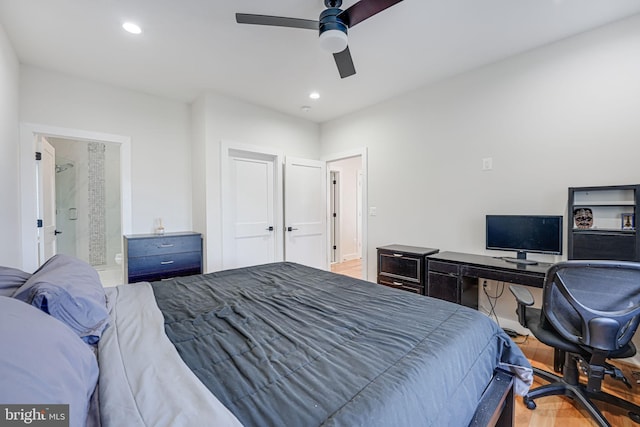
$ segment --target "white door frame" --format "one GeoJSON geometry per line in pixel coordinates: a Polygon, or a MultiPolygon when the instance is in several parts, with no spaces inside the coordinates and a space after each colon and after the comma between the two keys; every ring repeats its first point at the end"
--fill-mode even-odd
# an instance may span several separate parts
{"type": "Polygon", "coordinates": [[[329,161],[327,163],[329,178],[328,182],[331,187],[329,187],[329,212],[328,221],[330,222],[329,227],[330,232],[329,241],[330,246],[329,251],[330,256],[329,259],[330,263],[338,263],[342,261],[342,243],[341,234],[343,229],[342,218],[343,220],[342,208],[343,204],[342,195],[341,179],[342,175],[342,168],[336,167],[329,167],[329,161]],[[333,184],[331,176],[333,172],[337,178],[337,184],[333,184]],[[330,245],[336,245],[337,247],[335,254],[335,261],[333,261],[334,257],[332,255],[333,248],[330,245]],[[332,216],[334,212],[337,214],[337,222],[332,216]],[[330,230],[333,225],[334,229],[330,230]],[[333,204],[331,199],[333,196],[333,204]]]}
{"type": "MultiPolygon", "coordinates": [[[[367,148],[363,147],[353,150],[322,156],[322,160],[328,163],[336,161],[360,156],[362,163],[362,185],[361,192],[363,211],[361,218],[362,238],[362,279],[368,280],[368,220],[365,207],[368,206],[368,169],[367,148]]],[[[330,179],[330,175],[327,171],[327,183],[330,179]]],[[[327,250],[330,251],[330,241],[327,244],[327,250]]],[[[329,208],[327,207],[327,216],[330,217],[329,208]]],[[[330,240],[329,228],[327,229],[327,235],[330,240]]],[[[331,259],[329,251],[326,259],[331,259]]],[[[331,204],[327,198],[327,206],[331,204]]],[[[331,222],[327,220],[327,225],[331,222]]]]}
{"type": "Polygon", "coordinates": [[[131,177],[131,138],[126,136],[29,123],[20,123],[20,162],[21,216],[22,256],[22,269],[31,272],[38,268],[38,230],[36,226],[37,222],[37,191],[38,187],[35,156],[37,139],[38,135],[50,137],[79,140],[115,143],[120,144],[121,178],[121,225],[123,234],[130,234],[132,230],[131,177]]]}
{"type": "Polygon", "coordinates": [[[264,157],[273,159],[274,165],[274,229],[274,233],[276,241],[275,261],[283,261],[284,257],[283,212],[283,185],[282,178],[283,160],[284,156],[280,151],[268,148],[247,144],[237,143],[229,141],[221,141],[221,176],[220,180],[221,188],[222,245],[222,264],[224,269],[224,258],[225,248],[229,246],[229,240],[231,237],[228,232],[231,228],[231,219],[228,212],[225,208],[230,202],[230,166],[229,159],[232,155],[237,157],[238,154],[246,153],[247,158],[264,157]]]}

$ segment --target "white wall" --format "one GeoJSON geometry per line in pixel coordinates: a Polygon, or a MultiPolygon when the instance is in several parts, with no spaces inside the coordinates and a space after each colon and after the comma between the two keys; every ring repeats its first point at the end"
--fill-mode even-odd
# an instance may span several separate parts
{"type": "Polygon", "coordinates": [[[20,206],[19,189],[19,154],[18,150],[19,130],[19,63],[16,55],[1,25],[0,28],[0,184],[0,234],[2,238],[2,244],[0,244],[0,265],[4,266],[21,267],[21,237],[19,233],[20,206]]]}
{"type": "Polygon", "coordinates": [[[194,179],[203,182],[194,182],[194,224],[198,226],[196,230],[204,234],[207,248],[206,271],[216,271],[222,268],[222,249],[220,167],[221,145],[222,141],[250,145],[278,151],[287,156],[318,159],[320,150],[319,139],[319,125],[265,108],[215,93],[206,93],[194,103],[192,108],[194,131],[194,179]]]}
{"type": "MultiPolygon", "coordinates": [[[[377,246],[393,243],[432,247],[453,251],[485,254],[484,217],[488,213],[523,214],[566,214],[568,186],[640,183],[640,78],[640,15],[630,19],[464,74],[435,86],[424,88],[321,126],[322,154],[363,146],[368,146],[369,206],[377,206],[377,216],[369,218],[368,256],[374,260],[377,246]],[[484,157],[493,157],[493,171],[481,171],[484,157]]],[[[501,317],[515,319],[513,301],[507,290],[498,308],[501,317]]],[[[531,258],[555,262],[558,258],[532,255],[531,258]]],[[[368,266],[369,277],[375,277],[375,262],[368,266]]]]}
{"type": "Polygon", "coordinates": [[[191,190],[191,164],[190,109],[188,104],[169,100],[133,91],[92,82],[28,66],[22,66],[20,90],[20,121],[57,127],[121,135],[131,136],[132,166],[132,233],[149,233],[153,231],[155,218],[162,218],[167,232],[188,230],[192,229],[191,190]]]}

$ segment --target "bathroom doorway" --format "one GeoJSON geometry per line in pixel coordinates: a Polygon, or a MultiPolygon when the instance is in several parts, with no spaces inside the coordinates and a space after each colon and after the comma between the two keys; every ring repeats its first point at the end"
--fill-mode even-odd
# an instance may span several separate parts
{"type": "MultiPolygon", "coordinates": [[[[94,259],[89,258],[89,249],[78,245],[72,246],[69,240],[77,240],[84,232],[84,239],[88,238],[89,233],[100,233],[100,221],[92,227],[80,228],[79,222],[66,232],[72,236],[76,232],[75,239],[67,238],[63,245],[63,253],[70,253],[80,257],[86,254],[85,260],[94,265],[99,272],[104,286],[114,286],[122,283],[124,263],[120,259],[122,252],[122,236],[132,233],[131,173],[131,138],[127,136],[77,129],[63,128],[31,123],[22,123],[20,134],[20,164],[22,255],[23,271],[35,271],[43,262],[40,252],[43,230],[37,224],[48,223],[42,216],[45,212],[42,208],[43,195],[42,190],[46,187],[42,181],[44,172],[53,180],[60,177],[61,181],[74,182],[77,190],[83,184],[85,202],[78,201],[76,206],[60,206],[61,213],[52,217],[61,216],[61,226],[67,221],[78,221],[91,215],[88,211],[89,201],[89,187],[87,183],[78,185],[83,175],[88,183],[90,144],[97,152],[91,153],[99,158],[104,154],[104,173],[105,191],[112,191],[115,187],[107,184],[117,182],[119,189],[116,196],[105,196],[104,233],[106,248],[104,252],[94,250],[94,259]],[[55,144],[79,145],[84,153],[82,159],[76,154],[67,152],[67,147],[61,147],[59,154],[54,152],[52,166],[41,171],[42,161],[37,160],[42,149],[44,140],[53,140],[55,144]],[[118,168],[111,168],[109,164],[117,163],[118,168]],[[104,153],[99,149],[104,143],[104,153]]],[[[100,197],[100,186],[94,188],[94,196],[100,197]]],[[[69,190],[68,186],[58,192],[61,197],[69,190]]],[[[94,173],[92,180],[99,180],[100,173],[94,173]]],[[[55,193],[55,183],[51,187],[51,193],[55,193]]],[[[92,160],[99,165],[103,160],[92,160]]],[[[63,235],[53,233],[56,238],[63,235]]],[[[59,210],[53,205],[52,211],[59,210]]],[[[99,172],[97,165],[93,170],[99,172]]]]}
{"type": "Polygon", "coordinates": [[[121,176],[120,145],[116,143],[48,137],[47,141],[55,148],[55,166],[57,253],[71,255],[83,260],[93,266],[98,272],[105,286],[122,283],[122,269],[121,265],[122,249],[121,176]]]}

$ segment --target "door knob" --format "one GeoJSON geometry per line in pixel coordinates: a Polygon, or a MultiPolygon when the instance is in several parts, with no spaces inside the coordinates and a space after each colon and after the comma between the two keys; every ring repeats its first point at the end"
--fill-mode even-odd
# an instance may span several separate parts
{"type": "Polygon", "coordinates": [[[290,232],[296,230],[298,230],[298,228],[294,228],[290,226],[288,228],[287,226],[287,231],[290,232]]]}
{"type": "Polygon", "coordinates": [[[274,227],[272,226],[268,226],[270,227],[266,228],[266,230],[271,231],[275,230],[274,229],[274,227]]]}
{"type": "Polygon", "coordinates": [[[57,230],[55,230],[54,233],[54,235],[62,234],[62,232],[57,230]]]}

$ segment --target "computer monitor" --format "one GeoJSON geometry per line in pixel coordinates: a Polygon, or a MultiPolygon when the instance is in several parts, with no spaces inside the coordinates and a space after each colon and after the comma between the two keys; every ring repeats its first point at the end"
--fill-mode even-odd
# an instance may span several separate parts
{"type": "Polygon", "coordinates": [[[537,262],[525,259],[527,252],[558,255],[562,253],[562,235],[563,231],[562,224],[563,216],[529,215],[486,215],[486,249],[495,250],[513,251],[517,252],[517,258],[503,257],[507,261],[525,264],[535,264],[537,262]]]}

